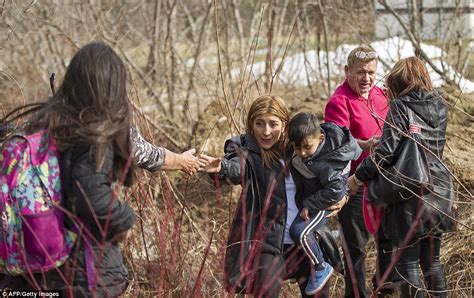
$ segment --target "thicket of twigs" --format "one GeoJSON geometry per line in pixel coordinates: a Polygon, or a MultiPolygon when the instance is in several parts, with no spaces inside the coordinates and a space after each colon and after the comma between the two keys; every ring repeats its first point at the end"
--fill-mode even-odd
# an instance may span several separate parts
{"type": "MultiPolygon", "coordinates": [[[[303,85],[287,85],[278,80],[278,74],[284,64],[279,62],[291,53],[332,50],[342,43],[369,43],[373,38],[374,9],[372,1],[236,1],[203,1],[159,0],[146,2],[126,0],[62,1],[53,0],[18,2],[5,0],[0,2],[0,100],[2,113],[25,102],[44,100],[49,94],[49,76],[54,72],[60,80],[70,58],[77,49],[91,40],[102,40],[112,45],[125,61],[130,73],[130,98],[134,108],[134,122],[149,140],[175,151],[181,151],[192,147],[212,155],[220,155],[225,138],[243,131],[247,104],[258,94],[269,92],[283,96],[292,112],[305,109],[321,115],[328,95],[342,78],[328,80],[319,76],[303,85]],[[258,61],[265,61],[265,74],[257,78],[249,65],[258,61]]],[[[227,233],[240,187],[215,188],[212,179],[202,174],[192,177],[179,173],[144,174],[138,184],[128,191],[126,198],[135,209],[139,218],[130,240],[123,247],[132,277],[127,296],[218,296],[223,295],[222,274],[227,233]]],[[[473,96],[463,94],[454,87],[445,89],[449,95],[451,117],[445,159],[456,176],[458,219],[457,231],[446,235],[442,255],[451,297],[470,297],[473,289],[472,246],[473,229],[472,195],[474,188],[472,173],[474,122],[473,96]]],[[[332,280],[332,295],[341,296],[344,282],[339,275],[332,280]]],[[[467,49],[461,46],[447,49],[452,57],[466,57],[467,49]]],[[[374,247],[368,255],[368,275],[374,271],[374,247]]],[[[286,284],[283,293],[288,297],[297,293],[294,285],[286,284]]],[[[331,61],[318,61],[319,68],[325,69],[331,61]]],[[[473,70],[463,63],[460,68],[473,70]]]]}

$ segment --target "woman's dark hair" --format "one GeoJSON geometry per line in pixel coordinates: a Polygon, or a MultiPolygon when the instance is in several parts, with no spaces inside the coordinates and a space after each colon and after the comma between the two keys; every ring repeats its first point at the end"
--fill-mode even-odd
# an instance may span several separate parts
{"type": "Polygon", "coordinates": [[[42,104],[34,106],[29,111],[32,115],[26,128],[26,133],[46,128],[56,140],[59,150],[63,151],[73,146],[89,146],[95,155],[97,169],[100,168],[108,151],[113,149],[114,157],[114,178],[125,177],[124,184],[131,185],[135,172],[135,167],[130,136],[131,108],[128,99],[126,86],[127,76],[127,70],[121,59],[111,47],[101,42],[93,42],[83,47],[75,54],[68,67],[62,83],[51,99],[42,104]]]}
{"type": "Polygon", "coordinates": [[[398,98],[406,95],[415,90],[418,91],[424,91],[429,92],[433,90],[431,79],[427,69],[422,60],[416,57],[408,57],[397,62],[389,73],[386,79],[385,84],[387,88],[390,99],[398,98]]]}
{"type": "Polygon", "coordinates": [[[304,141],[306,137],[315,135],[320,133],[320,124],[318,119],[316,115],[309,113],[304,112],[300,112],[291,118],[288,125],[288,140],[295,146],[299,148],[304,141]]]}

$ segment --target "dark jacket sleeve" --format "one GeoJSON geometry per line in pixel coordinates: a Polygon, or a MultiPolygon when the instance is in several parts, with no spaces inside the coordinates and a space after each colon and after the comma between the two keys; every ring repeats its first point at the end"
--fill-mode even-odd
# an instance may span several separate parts
{"type": "Polygon", "coordinates": [[[112,188],[112,157],[108,156],[105,160],[102,167],[96,172],[95,157],[87,151],[77,156],[78,157],[71,163],[72,193],[75,198],[75,205],[76,213],[83,222],[88,224],[92,228],[105,231],[106,238],[108,239],[121,232],[130,229],[133,225],[135,218],[133,209],[124,202],[118,199],[112,188]]]}
{"type": "Polygon", "coordinates": [[[303,199],[303,204],[310,212],[310,214],[316,214],[319,210],[324,210],[340,200],[347,193],[348,187],[347,181],[348,177],[348,173],[343,172],[342,170],[338,170],[330,169],[327,164],[321,171],[319,177],[320,183],[322,187],[312,194],[308,196],[303,199]]]}
{"type": "Polygon", "coordinates": [[[372,154],[363,160],[356,170],[355,174],[358,179],[362,181],[366,181],[372,178],[378,174],[378,167],[386,168],[396,163],[397,153],[404,137],[403,135],[407,130],[407,125],[408,121],[407,117],[407,109],[400,101],[396,99],[391,102],[389,111],[386,118],[381,139],[379,143],[372,154]]]}
{"type": "Polygon", "coordinates": [[[240,184],[241,180],[241,158],[243,157],[242,152],[240,149],[242,144],[239,136],[233,138],[226,141],[224,146],[224,150],[225,154],[221,161],[221,169],[218,175],[220,181],[235,185],[240,184]]]}

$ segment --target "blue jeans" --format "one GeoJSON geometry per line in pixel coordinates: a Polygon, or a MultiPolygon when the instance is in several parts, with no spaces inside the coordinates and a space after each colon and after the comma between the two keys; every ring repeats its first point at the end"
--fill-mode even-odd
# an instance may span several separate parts
{"type": "Polygon", "coordinates": [[[325,216],[329,213],[325,210],[321,210],[316,213],[313,217],[306,221],[299,216],[296,217],[292,224],[290,228],[290,235],[295,243],[300,244],[311,263],[314,265],[316,270],[318,271],[323,269],[322,265],[324,261],[323,254],[319,245],[319,242],[314,233],[317,230],[321,227],[325,225],[328,220],[325,216]]]}

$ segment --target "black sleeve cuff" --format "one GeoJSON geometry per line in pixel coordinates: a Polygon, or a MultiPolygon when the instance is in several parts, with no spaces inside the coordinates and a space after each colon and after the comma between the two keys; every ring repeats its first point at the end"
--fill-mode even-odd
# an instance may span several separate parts
{"type": "Polygon", "coordinates": [[[218,174],[219,179],[223,179],[226,175],[228,168],[228,163],[226,159],[222,159],[221,162],[221,168],[219,173],[218,174]]]}

